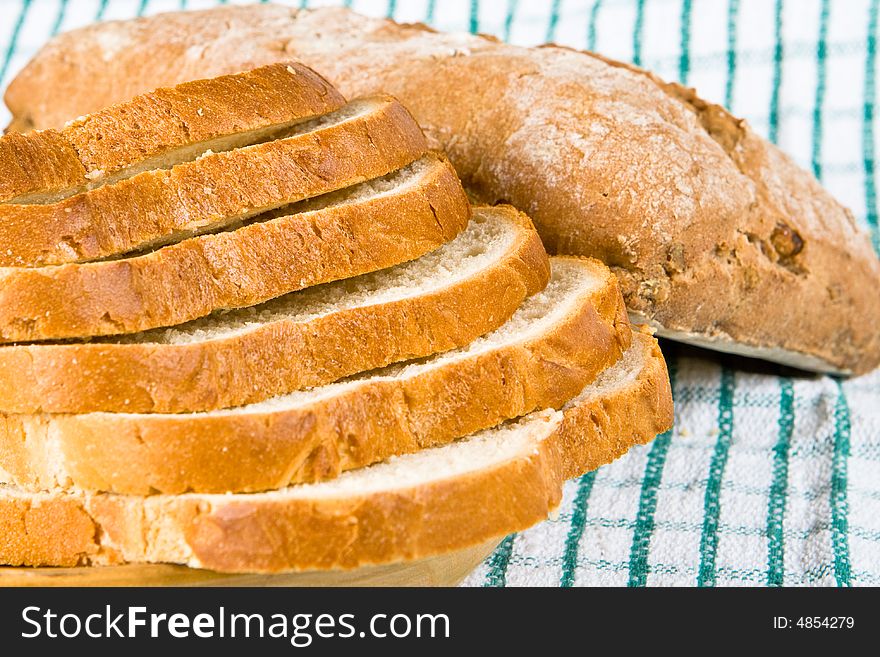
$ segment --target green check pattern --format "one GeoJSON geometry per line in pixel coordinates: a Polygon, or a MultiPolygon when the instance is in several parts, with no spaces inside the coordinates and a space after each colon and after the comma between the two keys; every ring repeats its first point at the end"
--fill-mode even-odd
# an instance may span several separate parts
{"type": "MultiPolygon", "coordinates": [[[[618,461],[567,484],[558,517],[507,539],[465,582],[474,586],[550,585],[691,586],[880,585],[880,372],[852,380],[803,375],[777,367],[666,344],[676,403],[675,429],[618,461]]],[[[369,14],[429,23],[441,29],[490,33],[524,46],[553,41],[636,63],[698,88],[703,96],[726,105],[793,156],[856,213],[880,251],[875,170],[878,0],[549,0],[545,2],[508,0],[352,0],[340,3],[369,14]]],[[[0,89],[52,34],[93,22],[217,4],[216,0],[0,0],[0,89]]],[[[327,3],[290,1],[295,7],[327,3]]],[[[0,110],[0,126],[9,117],[0,110]]]]}

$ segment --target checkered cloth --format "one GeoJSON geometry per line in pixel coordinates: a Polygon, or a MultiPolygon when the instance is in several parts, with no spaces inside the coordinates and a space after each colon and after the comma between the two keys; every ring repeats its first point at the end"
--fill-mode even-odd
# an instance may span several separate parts
{"type": "MultiPolygon", "coordinates": [[[[675,429],[614,463],[568,484],[558,518],[508,538],[466,581],[466,585],[632,585],[878,585],[880,575],[880,372],[852,380],[800,375],[780,368],[666,344],[676,403],[675,429]]],[[[345,3],[364,13],[430,23],[440,29],[482,31],[526,46],[550,40],[639,64],[697,88],[705,98],[727,105],[811,171],[873,231],[874,245],[878,244],[875,157],[878,124],[874,121],[879,0],[618,0],[557,0],[544,2],[508,0],[357,0],[345,3]]],[[[213,0],[0,0],[0,89],[52,34],[94,21],[218,4],[213,0]]],[[[0,110],[0,126],[8,117],[0,110]]]]}

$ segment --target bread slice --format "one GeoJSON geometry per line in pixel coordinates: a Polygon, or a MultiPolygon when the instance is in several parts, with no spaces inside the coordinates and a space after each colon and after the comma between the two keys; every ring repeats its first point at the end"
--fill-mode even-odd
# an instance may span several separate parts
{"type": "Polygon", "coordinates": [[[462,346],[505,322],[525,298],[543,289],[549,278],[549,261],[529,218],[507,206],[476,208],[468,228],[452,241],[414,261],[371,274],[305,289],[254,307],[219,312],[181,326],[83,343],[33,344],[0,347],[0,413],[81,413],[95,411],[173,413],[202,411],[247,404],[298,389],[326,384],[348,375],[462,346]]]}
{"type": "Polygon", "coordinates": [[[74,487],[81,489],[133,494],[200,492],[246,492],[275,489],[295,483],[321,480],[398,455],[441,444],[537,409],[560,406],[616,361],[629,345],[631,333],[616,279],[604,265],[592,260],[559,258],[552,260],[553,275],[545,290],[529,298],[502,327],[462,348],[415,363],[395,365],[359,377],[233,409],[192,414],[9,415],[0,427],[0,479],[34,490],[74,487]]]}
{"type": "Polygon", "coordinates": [[[506,201],[530,213],[549,252],[595,256],[615,268],[633,318],[650,322],[669,338],[822,371],[860,374],[880,365],[880,261],[854,217],[812,177],[740,119],[681,86],[665,82],[643,70],[593,54],[559,47],[520,48],[478,35],[437,33],[421,25],[402,25],[333,7],[304,11],[272,4],[167,14],[137,21],[102,23],[60,35],[44,47],[10,85],[5,99],[16,117],[49,127],[71,112],[88,111],[158,85],[231,72],[292,57],[318,69],[345,94],[355,96],[378,90],[395,95],[415,116],[433,142],[446,151],[469,191],[482,202],[506,201]],[[108,44],[125,43],[104,63],[108,44]],[[215,56],[196,59],[191,52],[208,48],[215,56]]]}
{"type": "Polygon", "coordinates": [[[307,67],[294,63],[278,63],[242,73],[180,84],[173,88],[159,89],[70,122],[61,129],[34,132],[25,136],[12,133],[0,137],[0,202],[27,203],[51,203],[81,191],[117,181],[151,169],[164,168],[193,159],[208,150],[224,151],[270,139],[299,122],[339,109],[346,101],[327,81],[307,67]]]}
{"type": "Polygon", "coordinates": [[[386,176],[320,198],[279,216],[233,230],[193,238],[135,257],[109,261],[36,268],[0,268],[0,342],[48,340],[131,333],[157,327],[175,325],[208,315],[214,310],[254,305],[309,286],[371,272],[421,256],[447,242],[466,227],[471,209],[454,170],[444,158],[430,153],[408,167],[386,176]]]}
{"type": "Polygon", "coordinates": [[[646,442],[672,424],[672,404],[665,364],[653,337],[635,333],[632,346],[621,359],[559,411],[541,411],[451,444],[390,459],[386,462],[344,474],[332,481],[294,486],[277,492],[231,495],[133,496],[73,493],[26,493],[13,487],[0,487],[0,562],[12,565],[79,565],[133,562],[170,562],[228,572],[268,572],[348,568],[413,559],[461,549],[528,527],[542,520],[559,505],[563,480],[610,461],[635,444],[646,442]]]}
{"type": "Polygon", "coordinates": [[[0,267],[39,266],[91,261],[159,246],[197,234],[230,227],[260,213],[387,174],[413,162],[428,150],[421,130],[406,109],[390,96],[374,96],[353,101],[335,112],[297,125],[278,139],[219,153],[206,152],[200,158],[166,169],[149,170],[119,182],[94,189],[52,204],[0,205],[0,267]]]}

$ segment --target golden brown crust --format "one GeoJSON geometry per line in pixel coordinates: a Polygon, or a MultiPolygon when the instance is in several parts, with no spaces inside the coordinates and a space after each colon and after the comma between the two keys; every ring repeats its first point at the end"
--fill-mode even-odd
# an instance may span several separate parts
{"type": "Polygon", "coordinates": [[[176,241],[195,233],[214,230],[279,207],[385,175],[413,162],[427,151],[427,143],[416,121],[397,101],[384,95],[357,100],[356,106],[365,108],[362,114],[336,124],[310,127],[306,133],[235,150],[211,154],[169,169],[148,171],[114,184],[105,185],[52,204],[0,205],[0,267],[31,267],[90,261],[176,241]]]}
{"type": "Polygon", "coordinates": [[[273,6],[222,9],[85,28],[53,40],[10,86],[6,99],[14,114],[47,126],[58,120],[55,98],[62,97],[67,107],[88,109],[160,84],[228,72],[291,57],[317,68],[348,95],[380,89],[399,97],[435,141],[446,150],[469,189],[488,203],[502,198],[531,214],[549,250],[595,256],[616,269],[629,307],[676,339],[693,338],[814,369],[862,373],[880,364],[880,301],[866,291],[880,287],[880,264],[852,216],[808,175],[741,121],[687,91],[628,66],[562,48],[522,49],[474,36],[435,34],[421,26],[404,26],[333,9],[300,12],[273,6]],[[87,62],[100,60],[103,45],[97,34],[118,36],[124,46],[109,68],[99,71],[87,62]],[[85,95],[82,90],[105,75],[114,79],[113,95],[85,95]],[[174,66],[148,67],[136,61],[146,55],[174,66]],[[213,56],[196,59],[186,51],[195,44],[213,56]]]}
{"type": "Polygon", "coordinates": [[[506,321],[525,298],[544,288],[549,278],[549,262],[531,221],[509,207],[475,208],[475,214],[514,225],[517,235],[507,251],[489,266],[468,277],[431,292],[384,303],[349,308],[306,321],[276,320],[242,334],[181,344],[131,343],[103,343],[0,346],[0,411],[8,413],[87,413],[92,411],[174,413],[203,411],[247,404],[298,389],[322,385],[354,373],[463,346],[506,321]]]}
{"type": "Polygon", "coordinates": [[[576,404],[566,407],[562,428],[556,435],[565,479],[574,478],[615,460],[627,452],[633,445],[647,443],[673,425],[673,399],[666,363],[657,342],[643,326],[634,330],[632,342],[644,351],[644,359],[639,377],[628,387],[626,395],[608,395],[602,403],[576,404]]]}
{"type": "Polygon", "coordinates": [[[0,503],[0,564],[63,564],[69,566],[84,565],[97,556],[100,549],[98,531],[93,519],[83,507],[82,502],[74,497],[57,496],[32,499],[25,496],[10,497],[4,494],[4,489],[0,486],[0,495],[3,499],[0,503]]]}
{"type": "Polygon", "coordinates": [[[119,260],[52,267],[0,269],[0,342],[14,342],[130,333],[161,326],[170,326],[201,317],[217,309],[250,306],[304,287],[377,270],[418,257],[450,240],[466,227],[471,208],[452,167],[437,155],[427,155],[427,167],[412,184],[364,199],[254,224],[232,231],[192,238],[141,256],[119,260]]]}
{"type": "Polygon", "coordinates": [[[78,158],[75,149],[62,136],[58,131],[52,129],[33,132],[28,135],[22,135],[14,132],[14,123],[0,139],[0,202],[5,202],[33,190],[45,189],[53,191],[87,183],[86,172],[78,158]]]}
{"type": "Polygon", "coordinates": [[[344,105],[345,99],[320,75],[300,64],[284,62],[237,74],[183,83],[171,88],[161,88],[72,121],[59,130],[52,129],[23,136],[11,133],[0,138],[0,202],[22,201],[33,195],[66,195],[95,182],[96,178],[111,179],[126,169],[174,150],[231,135],[280,127],[333,111],[344,105]]]}
{"type": "Polygon", "coordinates": [[[0,558],[12,565],[73,565],[87,559],[90,563],[117,563],[127,561],[173,561],[226,572],[267,572],[343,568],[413,559],[463,548],[539,523],[559,504],[564,477],[615,457],[623,446],[643,441],[651,432],[667,429],[671,423],[669,384],[653,337],[636,333],[632,348],[645,350],[646,363],[632,383],[595,398],[583,400],[567,409],[563,418],[549,413],[544,439],[519,457],[466,474],[413,486],[358,495],[292,498],[274,493],[223,497],[192,495],[141,498],[113,495],[30,495],[0,490],[0,522],[11,531],[0,535],[0,558]],[[28,504],[68,502],[72,510],[84,510],[95,525],[59,525],[36,546],[20,532],[23,498],[28,504]],[[581,441],[597,441],[599,449],[566,451],[581,441]],[[644,415],[645,407],[656,408],[656,416],[644,415]]]}
{"type": "Polygon", "coordinates": [[[409,376],[386,373],[312,402],[254,412],[215,415],[95,414],[61,416],[6,416],[0,428],[0,471],[7,471],[16,487],[33,490],[72,486],[78,489],[133,494],[200,492],[246,492],[278,489],[296,483],[319,481],[399,455],[446,443],[538,409],[560,407],[615,362],[630,345],[631,333],[616,278],[597,261],[585,261],[581,265],[593,273],[600,283],[574,301],[566,315],[536,335],[521,339],[514,335],[497,347],[409,376]]]}

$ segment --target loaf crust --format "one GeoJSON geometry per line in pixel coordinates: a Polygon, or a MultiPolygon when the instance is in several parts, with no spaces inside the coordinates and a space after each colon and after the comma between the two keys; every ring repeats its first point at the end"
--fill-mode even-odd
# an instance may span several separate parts
{"type": "Polygon", "coordinates": [[[56,125],[63,114],[88,110],[155,86],[232,71],[292,57],[316,68],[349,96],[381,89],[398,97],[414,114],[433,141],[445,148],[469,190],[485,203],[503,199],[528,212],[550,251],[595,256],[616,269],[628,306],[639,320],[649,321],[670,337],[822,371],[864,373],[880,364],[880,299],[880,263],[851,215],[812,178],[743,122],[677,85],[664,83],[646,72],[589,54],[556,47],[529,49],[508,46],[480,36],[436,34],[423,26],[407,26],[333,9],[298,11],[276,6],[219,9],[94,26],[62,35],[46,46],[9,87],[6,99],[14,114],[44,126],[56,125]],[[108,40],[109,34],[120,47],[109,67],[97,69],[108,40]],[[111,91],[86,95],[82,90],[104,76],[115,80],[111,91]],[[164,67],[144,66],[151,59],[174,64],[164,67]],[[208,57],[192,57],[192,48],[208,57]]]}
{"type": "Polygon", "coordinates": [[[358,100],[359,105],[368,108],[363,115],[333,125],[317,126],[305,133],[226,152],[208,154],[170,169],[147,171],[111,185],[105,185],[52,204],[0,204],[0,267],[42,266],[91,261],[180,240],[192,234],[234,225],[254,215],[384,175],[415,161],[428,150],[425,138],[412,116],[394,98],[379,96],[358,100]]]}
{"type": "MultiPolygon", "coordinates": [[[[283,318],[236,335],[181,344],[104,342],[0,346],[0,411],[11,414],[115,412],[136,413],[184,413],[245,405],[294,390],[321,385],[355,373],[463,346],[505,322],[525,298],[543,289],[549,278],[549,260],[529,218],[507,206],[475,208],[475,217],[511,223],[517,236],[500,259],[469,277],[427,293],[378,304],[349,308],[303,322],[283,318]]],[[[9,417],[5,428],[9,430],[14,420],[9,417]]]]}
{"type": "MultiPolygon", "coordinates": [[[[296,63],[284,62],[237,74],[183,83],[171,88],[160,88],[113,106],[47,130],[22,136],[11,132],[0,139],[0,202],[45,202],[124,175],[126,170],[175,150],[241,133],[278,129],[340,108],[346,99],[316,72],[296,63]]],[[[89,85],[89,93],[101,92],[93,85],[89,85]]]]}
{"type": "Polygon", "coordinates": [[[0,342],[14,342],[121,334],[178,324],[206,315],[217,309],[250,306],[305,287],[381,269],[417,257],[444,244],[464,229],[470,216],[470,205],[451,165],[440,156],[428,154],[414,183],[361,199],[244,226],[236,230],[187,239],[141,256],[116,260],[51,267],[0,269],[0,342]]]}
{"type": "Polygon", "coordinates": [[[463,548],[528,527],[546,518],[560,503],[563,479],[614,459],[626,447],[646,442],[672,424],[672,404],[665,364],[653,337],[636,333],[632,348],[645,350],[645,360],[636,379],[597,398],[578,399],[560,412],[543,411],[545,438],[533,449],[512,459],[464,475],[358,495],[292,499],[279,492],[225,497],[196,495],[136,497],[113,495],[26,493],[0,488],[0,562],[16,565],[77,565],[151,561],[180,563],[225,572],[269,572],[326,569],[349,569],[366,565],[416,559],[463,548]],[[585,441],[595,446],[587,450],[570,448],[585,441]]]}

